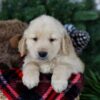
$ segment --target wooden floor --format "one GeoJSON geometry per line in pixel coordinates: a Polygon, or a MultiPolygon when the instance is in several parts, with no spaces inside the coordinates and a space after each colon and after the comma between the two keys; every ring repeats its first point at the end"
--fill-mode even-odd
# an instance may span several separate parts
{"type": "Polygon", "coordinates": [[[7,100],[7,98],[5,97],[1,91],[0,92],[0,100],[7,100]]]}

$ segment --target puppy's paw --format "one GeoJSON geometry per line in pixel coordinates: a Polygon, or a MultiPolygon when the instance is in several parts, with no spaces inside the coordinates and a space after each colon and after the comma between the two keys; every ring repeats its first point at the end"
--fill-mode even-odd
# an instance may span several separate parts
{"type": "Polygon", "coordinates": [[[61,93],[63,91],[67,88],[68,82],[67,80],[59,79],[61,80],[57,79],[52,79],[52,83],[51,83],[53,88],[57,93],[61,93]]]}
{"type": "Polygon", "coordinates": [[[38,77],[35,75],[25,75],[22,77],[22,81],[25,86],[29,89],[31,89],[36,86],[38,85],[39,81],[39,77],[38,77]]]}

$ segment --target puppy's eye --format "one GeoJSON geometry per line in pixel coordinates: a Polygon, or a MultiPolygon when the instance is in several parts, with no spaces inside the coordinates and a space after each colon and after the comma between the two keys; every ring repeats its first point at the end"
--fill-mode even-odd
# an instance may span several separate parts
{"type": "Polygon", "coordinates": [[[57,39],[53,38],[50,38],[49,41],[51,42],[53,42],[57,39]]]}
{"type": "Polygon", "coordinates": [[[36,37],[32,39],[35,41],[37,41],[39,39],[36,37]]]}

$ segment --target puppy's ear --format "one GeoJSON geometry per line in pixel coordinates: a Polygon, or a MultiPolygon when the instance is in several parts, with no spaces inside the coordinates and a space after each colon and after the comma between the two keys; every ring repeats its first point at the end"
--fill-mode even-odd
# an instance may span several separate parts
{"type": "Polygon", "coordinates": [[[16,35],[10,38],[9,42],[11,47],[14,48],[18,48],[18,43],[22,35],[20,34],[16,34],[16,35]]]}
{"type": "Polygon", "coordinates": [[[26,53],[26,40],[23,36],[19,42],[18,47],[19,52],[20,52],[22,58],[26,53]]]}
{"type": "Polygon", "coordinates": [[[64,55],[69,55],[75,53],[74,49],[70,36],[67,34],[69,33],[65,34],[62,40],[61,46],[61,50],[64,55]]]}

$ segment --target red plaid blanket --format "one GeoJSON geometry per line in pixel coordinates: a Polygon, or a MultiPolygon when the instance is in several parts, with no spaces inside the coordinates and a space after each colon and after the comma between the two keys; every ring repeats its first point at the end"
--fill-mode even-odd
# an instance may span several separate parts
{"type": "Polygon", "coordinates": [[[22,77],[22,73],[20,69],[21,68],[16,68],[8,70],[0,69],[0,89],[3,93],[8,99],[9,100],[74,100],[74,99],[81,91],[83,87],[83,75],[79,73],[75,75],[73,74],[69,80],[69,84],[66,90],[61,93],[56,93],[53,89],[50,83],[51,78],[51,74],[41,74],[40,77],[40,82],[38,86],[30,90],[26,87],[23,84],[21,79],[22,77]]]}

